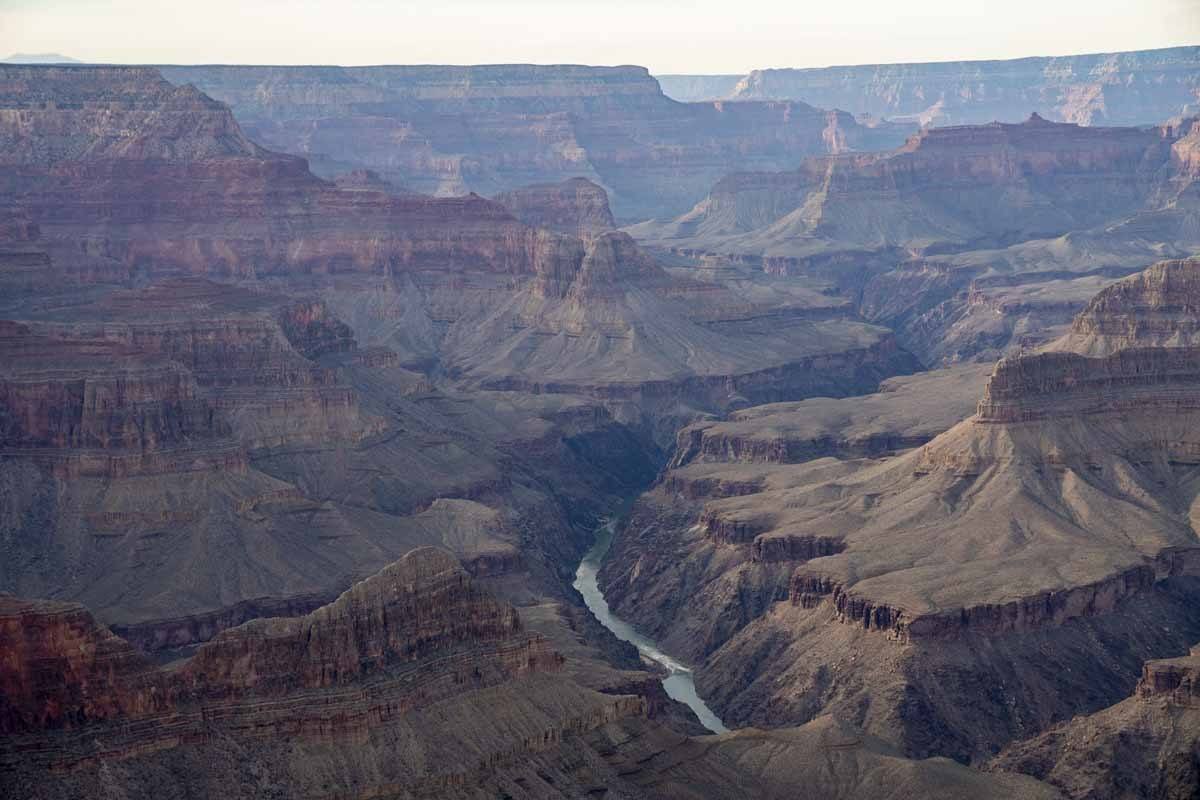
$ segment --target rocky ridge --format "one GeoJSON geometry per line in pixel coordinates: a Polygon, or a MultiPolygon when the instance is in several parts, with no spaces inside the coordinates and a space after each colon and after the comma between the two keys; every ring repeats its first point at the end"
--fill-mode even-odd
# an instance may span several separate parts
{"type": "Polygon", "coordinates": [[[193,759],[204,759],[211,769],[175,776],[174,795],[220,785],[235,793],[249,789],[227,757],[237,752],[254,762],[265,780],[319,792],[333,775],[340,786],[358,786],[355,797],[398,787],[424,794],[465,783],[473,771],[498,769],[614,720],[648,713],[647,699],[633,695],[603,695],[574,683],[562,675],[562,659],[541,636],[524,633],[516,610],[480,591],[452,557],[443,551],[419,548],[306,617],[258,620],[223,633],[183,663],[156,668],[76,605],[5,599],[1,626],[10,658],[2,675],[5,743],[0,755],[5,784],[37,797],[65,796],[87,784],[113,791],[149,791],[163,771],[193,759]],[[451,763],[422,753],[422,747],[455,745],[460,757],[451,763]],[[291,755],[281,736],[307,753],[291,755]],[[399,746],[410,756],[399,760],[387,755],[399,746]]]}

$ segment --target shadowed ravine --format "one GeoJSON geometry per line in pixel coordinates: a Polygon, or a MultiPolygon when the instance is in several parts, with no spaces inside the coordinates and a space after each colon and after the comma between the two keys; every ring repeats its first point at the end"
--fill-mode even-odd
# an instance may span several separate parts
{"type": "Polygon", "coordinates": [[[574,586],[583,596],[586,606],[597,619],[618,638],[635,646],[641,655],[665,667],[670,673],[662,682],[664,689],[671,698],[687,705],[693,710],[703,725],[716,734],[729,730],[697,694],[691,670],[659,649],[654,641],[639,633],[629,624],[613,615],[598,585],[597,574],[611,544],[617,521],[610,520],[598,529],[595,542],[583,558],[577,570],[574,586]]]}

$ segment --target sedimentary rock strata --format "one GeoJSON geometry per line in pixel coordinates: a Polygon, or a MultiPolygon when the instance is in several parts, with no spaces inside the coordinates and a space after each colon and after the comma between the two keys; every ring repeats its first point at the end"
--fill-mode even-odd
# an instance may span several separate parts
{"type": "Polygon", "coordinates": [[[817,398],[796,402],[759,406],[731,413],[726,420],[697,423],[680,431],[671,466],[677,468],[697,461],[795,463],[826,456],[853,457],[885,455],[921,445],[970,414],[992,368],[987,365],[970,365],[885,380],[877,393],[845,399],[817,398]]]}
{"type": "Polygon", "coordinates": [[[1200,297],[1195,259],[1163,261],[1138,274],[1111,286],[1099,293],[1075,319],[1067,334],[1053,345],[1053,349],[1074,352],[1089,356],[1105,356],[1127,347],[1183,347],[1195,345],[1200,337],[1200,309],[1195,305],[1200,297]]]}
{"type": "Polygon", "coordinates": [[[238,753],[251,760],[267,782],[319,790],[333,769],[341,786],[357,786],[356,797],[393,789],[424,794],[469,780],[474,771],[502,771],[521,757],[556,748],[564,737],[581,734],[615,720],[647,714],[647,700],[635,695],[602,695],[563,676],[562,659],[541,636],[524,633],[515,609],[482,593],[445,551],[418,549],[306,617],[258,620],[225,632],[182,663],[156,668],[76,605],[4,598],[0,625],[7,657],[1,675],[0,719],[6,736],[0,760],[5,785],[30,797],[64,797],[88,784],[110,791],[148,792],[162,774],[186,763],[203,762],[210,768],[175,776],[173,793],[184,794],[220,784],[235,794],[252,791],[227,757],[238,753]],[[456,759],[435,758],[435,748],[455,747],[456,759]]]}

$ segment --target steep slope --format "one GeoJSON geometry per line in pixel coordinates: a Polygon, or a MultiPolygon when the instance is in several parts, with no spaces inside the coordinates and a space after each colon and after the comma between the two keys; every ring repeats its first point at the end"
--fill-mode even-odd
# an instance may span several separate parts
{"type": "Polygon", "coordinates": [[[734,787],[780,797],[785,784],[803,781],[830,797],[879,798],[910,791],[948,799],[969,790],[982,797],[1057,797],[1053,790],[1028,778],[978,773],[943,760],[910,762],[885,745],[827,718],[800,729],[766,734],[756,731],[693,739],[674,729],[664,695],[647,673],[614,669],[597,660],[596,652],[571,642],[566,657],[543,634],[529,631],[515,609],[484,592],[447,552],[427,547],[413,551],[307,616],[261,619],[226,631],[182,661],[156,667],[77,605],[0,596],[0,642],[7,656],[0,666],[0,783],[30,799],[68,797],[84,792],[190,798],[218,791],[228,797],[256,797],[265,792],[324,797],[488,797],[500,792],[549,797],[585,797],[599,789],[614,797],[691,797],[699,785],[731,797],[734,787]],[[787,753],[783,770],[762,761],[765,753],[787,753]]]}
{"type": "Polygon", "coordinates": [[[614,67],[499,65],[462,67],[440,66],[318,67],[161,67],[164,77],[177,84],[192,84],[231,107],[252,138],[270,147],[309,158],[319,175],[329,176],[358,166],[374,170],[386,179],[422,192],[441,195],[476,193],[491,195],[529,184],[556,183],[571,177],[586,177],[608,189],[617,216],[628,220],[681,212],[699,200],[714,181],[732,170],[786,168],[805,155],[895,146],[912,127],[886,124],[869,127],[840,112],[825,111],[800,103],[681,104],[667,98],[643,67],[614,67]]]}
{"type": "Polygon", "coordinates": [[[442,551],[425,549],[412,552],[313,613],[300,618],[260,620],[225,632],[186,661],[164,668],[151,665],[122,640],[96,625],[84,609],[73,605],[3,599],[0,626],[7,654],[2,673],[0,771],[5,785],[25,797],[66,797],[89,791],[186,797],[219,791],[226,796],[251,797],[268,790],[317,796],[376,796],[382,792],[431,797],[503,773],[519,778],[524,760],[614,720],[651,714],[651,700],[631,693],[603,694],[579,684],[563,670],[563,659],[541,635],[525,633],[515,610],[480,591],[452,557],[442,551]]]}
{"type": "MultiPolygon", "coordinates": [[[[1120,330],[1141,332],[1112,355],[1092,358],[1065,352],[1026,353],[997,363],[975,414],[918,448],[878,461],[817,460],[794,464],[770,447],[721,445],[718,431],[699,429],[699,447],[681,448],[674,467],[634,508],[600,577],[612,606],[699,668],[696,684],[725,721],[792,725],[831,709],[915,754],[938,753],[966,759],[989,753],[1012,739],[1031,735],[1077,711],[1100,709],[1129,693],[1140,661],[1181,651],[1200,637],[1191,607],[1200,588],[1200,538],[1196,534],[1195,405],[1200,355],[1194,348],[1152,346],[1172,339],[1168,314],[1151,313],[1164,274],[1182,286],[1200,267],[1195,260],[1157,266],[1109,291],[1092,305],[1120,330]]],[[[807,405],[764,409],[770,430],[811,424],[787,419],[807,405]]],[[[1191,300],[1174,293],[1169,307],[1186,306],[1191,300]]],[[[740,415],[752,428],[756,413],[740,415]]]]}
{"type": "Polygon", "coordinates": [[[866,65],[805,69],[765,69],[751,72],[726,94],[703,95],[712,98],[749,99],[790,99],[888,118],[910,118],[925,124],[965,124],[1020,120],[1033,109],[1054,120],[1091,125],[1150,125],[1180,114],[1196,114],[1200,64],[1200,48],[1192,46],[1127,52],[990,61],[866,65]]]}
{"type": "Polygon", "coordinates": [[[1200,277],[1199,258],[1161,262],[1130,278],[1114,284],[1098,294],[1075,319],[1068,333],[1047,347],[1053,350],[1074,352],[1089,356],[1108,356],[1127,347],[1192,347],[1200,343],[1200,309],[1195,304],[1200,295],[1200,288],[1195,283],[1200,277]]]}
{"type": "Polygon", "coordinates": [[[673,742],[661,735],[640,740],[626,739],[615,761],[623,777],[653,797],[677,799],[742,798],[751,790],[757,798],[795,798],[798,786],[822,798],[881,800],[907,798],[1060,798],[1053,788],[1023,776],[980,773],[944,758],[913,760],[902,757],[892,746],[830,717],[822,717],[798,728],[765,731],[749,728],[715,737],[673,742]]]}
{"type": "Polygon", "coordinates": [[[1076,718],[1037,737],[1012,745],[992,762],[993,767],[1036,775],[1056,785],[1070,798],[1099,797],[1119,799],[1153,797],[1169,800],[1188,800],[1195,797],[1200,786],[1200,660],[1200,648],[1193,648],[1190,655],[1146,662],[1136,690],[1130,698],[1100,712],[1076,718]]]}

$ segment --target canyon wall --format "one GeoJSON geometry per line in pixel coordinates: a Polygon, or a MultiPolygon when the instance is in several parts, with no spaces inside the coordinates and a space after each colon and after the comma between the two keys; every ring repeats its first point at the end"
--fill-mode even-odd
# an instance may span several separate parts
{"type": "Polygon", "coordinates": [[[182,663],[158,668],[98,624],[80,606],[5,597],[0,602],[0,634],[8,657],[0,671],[1,778],[6,786],[29,797],[66,797],[88,785],[109,791],[146,792],[172,771],[170,795],[202,794],[219,785],[232,796],[251,796],[266,783],[328,795],[333,780],[344,796],[370,796],[389,790],[432,796],[515,770],[522,761],[617,720],[645,720],[650,701],[635,694],[601,694],[564,675],[564,660],[541,635],[525,633],[514,609],[481,591],[447,552],[420,548],[306,617],[258,620],[225,632],[182,663]],[[247,782],[237,764],[253,764],[261,779],[247,782]],[[178,768],[204,762],[206,769],[178,768]]]}
{"type": "Polygon", "coordinates": [[[555,183],[574,176],[591,179],[611,192],[614,211],[621,220],[681,212],[701,198],[706,188],[728,171],[783,167],[808,154],[887,147],[898,143],[912,127],[884,124],[868,127],[842,112],[824,111],[801,103],[678,103],[663,95],[657,82],[641,67],[499,65],[468,67],[161,67],[163,75],[175,84],[192,84],[230,106],[251,137],[269,147],[308,157],[317,173],[326,177],[355,168],[369,168],[390,182],[427,194],[494,194],[530,184],[555,183]]]}
{"type": "MultiPolygon", "coordinates": [[[[1140,51],[988,61],[865,65],[802,69],[762,69],[746,74],[728,93],[714,96],[735,99],[792,99],[881,117],[911,119],[927,124],[963,124],[1020,120],[1032,110],[1056,120],[1093,125],[1147,125],[1199,111],[1200,48],[1190,46],[1140,51]]],[[[713,90],[707,83],[698,88],[713,90]]]]}

